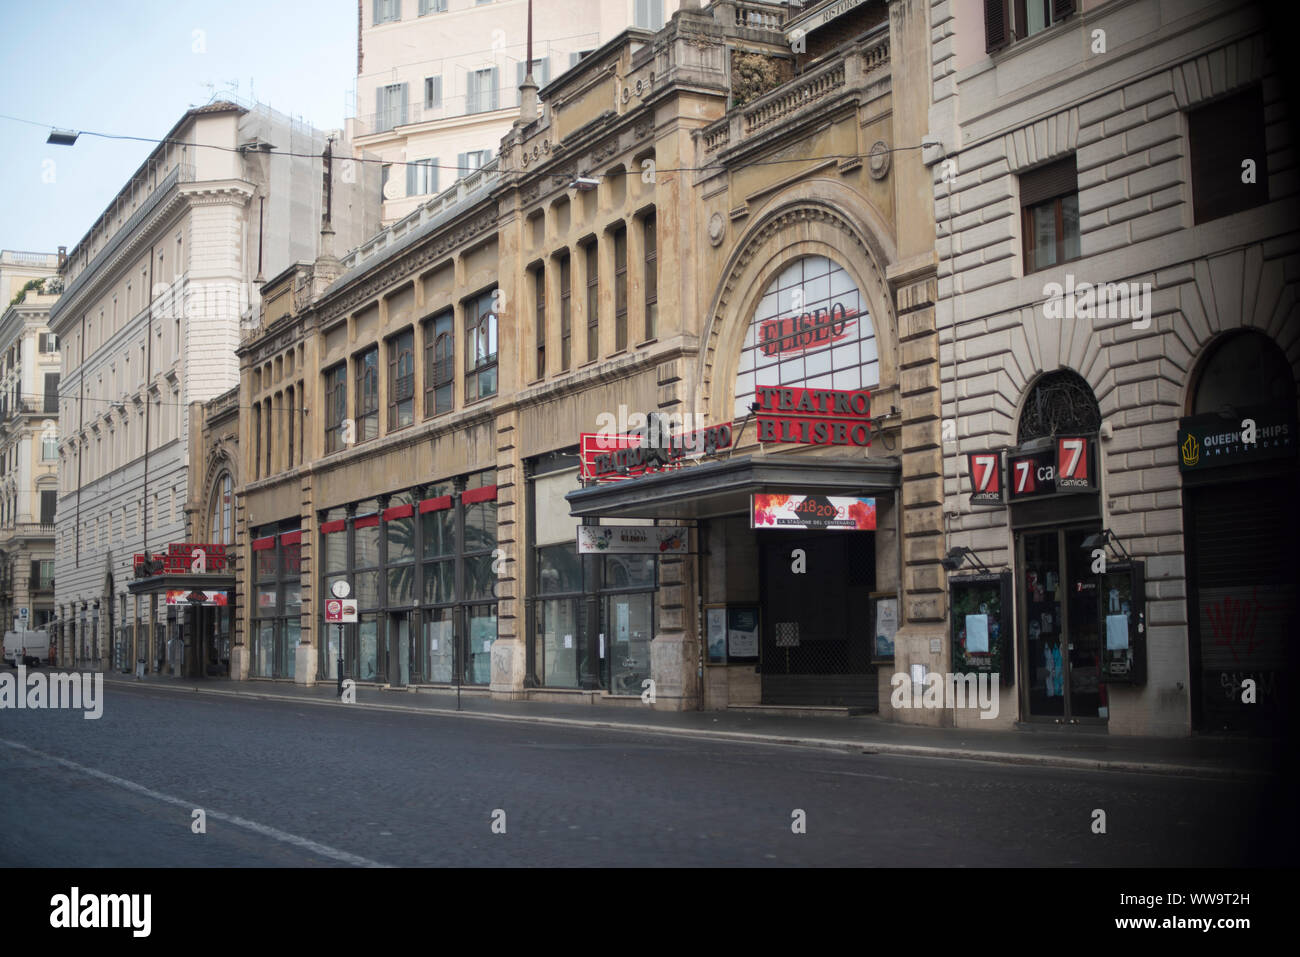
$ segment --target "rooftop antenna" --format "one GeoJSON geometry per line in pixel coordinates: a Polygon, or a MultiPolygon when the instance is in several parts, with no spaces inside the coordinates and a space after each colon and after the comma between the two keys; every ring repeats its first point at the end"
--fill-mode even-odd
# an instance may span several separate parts
{"type": "Polygon", "coordinates": [[[537,85],[532,73],[533,53],[533,35],[532,0],[528,0],[527,13],[527,31],[526,60],[524,74],[524,79],[520,86],[520,113],[517,123],[522,125],[534,122],[537,118],[537,85]]]}

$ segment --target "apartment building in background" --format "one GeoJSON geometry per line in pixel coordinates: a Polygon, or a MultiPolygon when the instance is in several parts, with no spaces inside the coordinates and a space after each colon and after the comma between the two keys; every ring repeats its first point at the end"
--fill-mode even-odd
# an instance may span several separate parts
{"type": "Polygon", "coordinates": [[[57,494],[59,357],[57,339],[48,326],[49,310],[58,297],[57,254],[0,251],[0,289],[6,297],[0,319],[0,628],[18,630],[43,628],[54,614],[54,520],[57,494]]]}
{"type": "MultiPolygon", "coordinates": [[[[969,549],[1006,582],[967,580],[954,590],[946,649],[985,644],[989,621],[1019,622],[1005,650],[999,724],[1062,725],[1127,734],[1278,733],[1295,715],[1297,598],[1293,544],[1298,534],[1297,399],[1300,376],[1300,207],[1286,31],[1265,3],[1184,0],[933,0],[931,148],[939,263],[938,316],[941,368],[946,545],[969,549]]],[[[957,671],[964,660],[935,659],[919,642],[899,649],[899,665],[957,671]]]]}
{"type": "MultiPolygon", "coordinates": [[[[528,0],[358,0],[358,55],[354,113],[348,131],[357,145],[386,159],[382,183],[385,225],[406,216],[429,198],[495,158],[500,141],[519,114],[519,89],[525,74],[528,0]]],[[[533,77],[541,88],[627,27],[658,31],[678,7],[678,0],[541,0],[533,4],[533,77]]]]}
{"type": "MultiPolygon", "coordinates": [[[[358,164],[358,175],[333,177],[331,233],[322,233],[325,132],[261,106],[220,101],[185,112],[59,266],[65,292],[50,311],[49,325],[61,349],[59,477],[55,546],[60,661],[64,664],[122,668],[145,658],[151,671],[170,659],[166,649],[185,621],[186,605],[168,602],[163,579],[136,579],[135,555],[154,556],[185,540],[188,485],[189,406],[225,393],[239,381],[235,347],[258,295],[256,284],[296,260],[316,258],[322,241],[334,239],[345,249],[378,229],[377,171],[372,164],[358,164]]],[[[336,134],[333,155],[350,155],[336,134]]]]}

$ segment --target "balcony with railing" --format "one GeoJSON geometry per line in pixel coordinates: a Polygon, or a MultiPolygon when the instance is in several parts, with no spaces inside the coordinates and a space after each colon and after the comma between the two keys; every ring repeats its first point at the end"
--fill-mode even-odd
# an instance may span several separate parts
{"type": "Polygon", "coordinates": [[[705,164],[712,164],[824,110],[828,103],[848,98],[887,78],[890,59],[888,25],[884,24],[869,33],[856,44],[747,103],[729,110],[728,114],[696,133],[705,164]]]}
{"type": "Polygon", "coordinates": [[[346,254],[341,260],[345,273],[360,266],[386,251],[402,245],[424,227],[447,221],[454,217],[462,204],[482,198],[482,194],[497,182],[499,175],[499,162],[495,159],[483,167],[460,179],[404,217],[346,254]]]}

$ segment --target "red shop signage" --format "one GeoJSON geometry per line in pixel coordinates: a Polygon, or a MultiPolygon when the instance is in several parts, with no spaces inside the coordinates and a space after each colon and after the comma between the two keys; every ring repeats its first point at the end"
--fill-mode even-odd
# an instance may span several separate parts
{"type": "Polygon", "coordinates": [[[973,504],[1003,504],[1001,480],[1001,457],[999,452],[983,452],[967,454],[972,486],[970,501],[973,504]]]}

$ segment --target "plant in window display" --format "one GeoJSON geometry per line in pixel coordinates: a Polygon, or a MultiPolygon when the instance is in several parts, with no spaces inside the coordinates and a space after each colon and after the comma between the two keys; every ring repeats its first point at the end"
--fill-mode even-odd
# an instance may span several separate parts
{"type": "Polygon", "coordinates": [[[389,566],[387,571],[389,596],[398,595],[410,596],[415,594],[414,535],[414,522],[409,520],[399,520],[387,523],[388,549],[389,566]],[[409,557],[396,559],[400,564],[393,564],[395,554],[409,557]]]}

